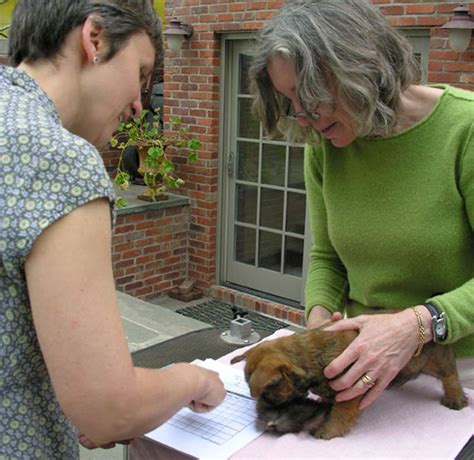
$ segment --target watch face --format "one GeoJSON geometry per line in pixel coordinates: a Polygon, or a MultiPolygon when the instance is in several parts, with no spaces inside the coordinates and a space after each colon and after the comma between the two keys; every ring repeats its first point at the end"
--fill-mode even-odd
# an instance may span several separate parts
{"type": "Polygon", "coordinates": [[[446,331],[446,327],[444,321],[441,320],[436,323],[435,332],[436,330],[436,335],[439,337],[444,337],[446,331]]]}

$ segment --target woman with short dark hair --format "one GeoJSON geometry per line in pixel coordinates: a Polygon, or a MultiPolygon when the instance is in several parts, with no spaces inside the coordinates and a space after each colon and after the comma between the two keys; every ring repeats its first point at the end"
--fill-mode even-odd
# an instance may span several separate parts
{"type": "Polygon", "coordinates": [[[12,19],[9,54],[14,67],[0,66],[0,285],[0,410],[0,458],[79,459],[78,433],[82,433],[81,442],[88,447],[106,446],[142,435],[160,425],[185,405],[199,411],[212,409],[224,399],[225,390],[216,373],[183,362],[160,370],[134,368],[123,331],[115,290],[111,261],[111,232],[114,196],[111,183],[96,147],[106,145],[121,121],[142,113],[141,90],[147,83],[154,65],[160,25],[148,0],[89,1],[85,0],[19,0],[12,19]]]}

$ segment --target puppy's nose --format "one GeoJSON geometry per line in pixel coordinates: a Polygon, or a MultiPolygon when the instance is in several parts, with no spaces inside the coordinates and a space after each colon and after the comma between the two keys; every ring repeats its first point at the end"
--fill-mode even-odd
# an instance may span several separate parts
{"type": "Polygon", "coordinates": [[[260,392],[253,388],[250,388],[250,393],[252,397],[256,399],[257,398],[259,397],[260,392]]]}

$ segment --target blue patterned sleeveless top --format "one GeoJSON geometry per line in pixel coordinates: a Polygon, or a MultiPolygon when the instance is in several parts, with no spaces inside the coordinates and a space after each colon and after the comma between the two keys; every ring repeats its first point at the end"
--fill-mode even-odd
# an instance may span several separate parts
{"type": "Polygon", "coordinates": [[[0,459],[79,459],[77,432],[59,408],[38,343],[33,323],[24,270],[25,260],[35,241],[43,230],[81,205],[100,197],[106,197],[113,204],[114,196],[113,189],[99,153],[92,145],[63,128],[53,103],[32,78],[25,73],[10,67],[0,66],[0,452],[0,459]]]}

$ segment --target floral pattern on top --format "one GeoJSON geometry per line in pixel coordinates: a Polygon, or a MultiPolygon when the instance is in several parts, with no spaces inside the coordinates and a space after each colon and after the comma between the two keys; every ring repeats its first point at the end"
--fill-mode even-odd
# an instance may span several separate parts
{"type": "Polygon", "coordinates": [[[26,258],[38,236],[50,225],[80,206],[100,197],[107,197],[113,209],[114,195],[113,188],[98,151],[88,142],[66,130],[62,125],[55,107],[47,95],[28,74],[10,67],[0,66],[0,178],[0,459],[79,459],[77,432],[64,415],[56,399],[34,328],[25,277],[24,266],[26,258]]]}

